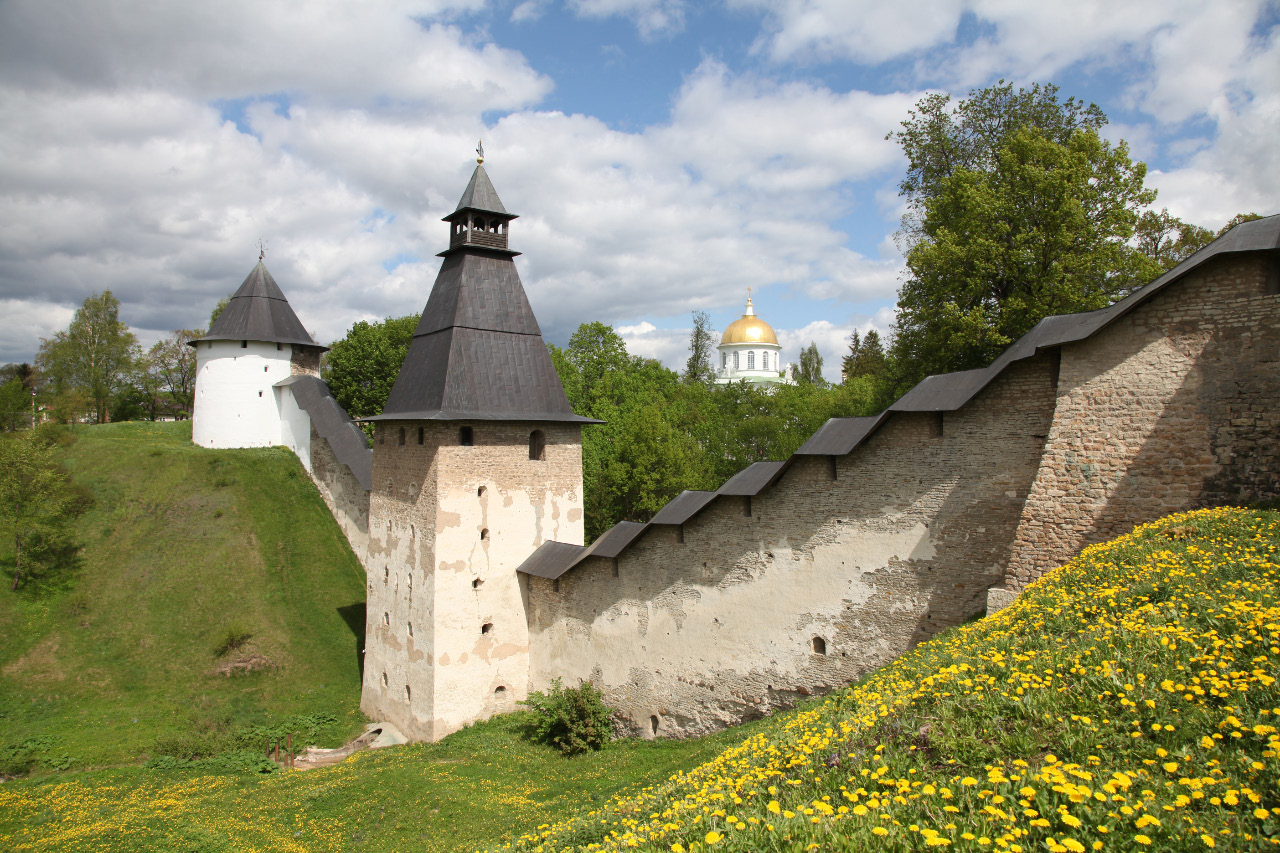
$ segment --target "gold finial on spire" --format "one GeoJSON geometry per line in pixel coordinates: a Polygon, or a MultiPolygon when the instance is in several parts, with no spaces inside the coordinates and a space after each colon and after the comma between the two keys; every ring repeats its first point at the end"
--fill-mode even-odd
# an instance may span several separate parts
{"type": "Polygon", "coordinates": [[[744,316],[754,316],[753,305],[751,295],[752,288],[748,286],[748,297],[745,308],[744,316]]]}
{"type": "Polygon", "coordinates": [[[478,166],[484,162],[484,153],[482,139],[478,144],[476,149],[477,159],[478,166]]]}

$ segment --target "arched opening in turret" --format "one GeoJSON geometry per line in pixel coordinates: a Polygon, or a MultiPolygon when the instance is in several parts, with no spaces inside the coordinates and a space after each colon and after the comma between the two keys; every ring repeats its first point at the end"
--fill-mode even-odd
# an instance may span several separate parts
{"type": "Polygon", "coordinates": [[[766,351],[762,353],[762,369],[767,370],[769,369],[769,353],[766,351]]]}
{"type": "Polygon", "coordinates": [[[813,655],[827,655],[827,644],[824,638],[816,636],[811,639],[811,647],[813,655]]]}
{"type": "Polygon", "coordinates": [[[542,430],[535,430],[530,433],[529,440],[529,459],[541,461],[545,459],[545,436],[542,430]]]}
{"type": "Polygon", "coordinates": [[[748,351],[747,356],[747,369],[751,370],[755,369],[755,351],[748,351]]]}

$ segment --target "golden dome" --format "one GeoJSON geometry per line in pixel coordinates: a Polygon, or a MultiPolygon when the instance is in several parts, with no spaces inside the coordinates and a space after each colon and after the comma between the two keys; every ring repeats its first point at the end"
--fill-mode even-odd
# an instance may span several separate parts
{"type": "Polygon", "coordinates": [[[752,301],[749,295],[747,301],[744,316],[728,325],[722,336],[721,344],[760,343],[779,345],[773,329],[768,323],[755,316],[752,301]]]}

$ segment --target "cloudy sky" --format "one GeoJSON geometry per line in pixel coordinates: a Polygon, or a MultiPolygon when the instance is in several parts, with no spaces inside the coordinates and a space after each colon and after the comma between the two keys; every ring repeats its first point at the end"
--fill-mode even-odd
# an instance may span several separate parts
{"type": "Polygon", "coordinates": [[[738,316],[749,285],[759,313],[777,327],[788,360],[816,340],[833,377],[850,330],[889,329],[902,262],[894,243],[904,158],[887,135],[927,91],[965,92],[999,80],[1058,83],[1063,93],[1098,103],[1111,119],[1108,136],[1127,139],[1172,214],[1214,229],[1238,212],[1276,213],[1280,201],[1280,3],[1253,0],[1032,3],[1003,0],[396,0],[217,0],[2,0],[0,17],[0,362],[32,360],[41,339],[64,327],[85,297],[110,288],[122,302],[122,317],[147,344],[174,328],[203,326],[214,303],[242,283],[265,239],[267,263],[305,325],[325,344],[341,337],[353,322],[421,311],[448,236],[441,218],[457,204],[483,137],[487,169],[508,209],[520,215],[510,233],[521,275],[547,339],[563,344],[581,322],[600,320],[619,328],[635,351],[679,367],[686,356],[690,311],[706,309],[719,329],[738,316]]]}

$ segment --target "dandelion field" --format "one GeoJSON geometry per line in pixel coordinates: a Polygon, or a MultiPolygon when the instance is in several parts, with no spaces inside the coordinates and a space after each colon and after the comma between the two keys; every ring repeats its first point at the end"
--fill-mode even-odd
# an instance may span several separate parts
{"type": "Polygon", "coordinates": [[[706,764],[576,819],[547,824],[502,848],[541,853],[554,850],[755,851],[910,851],[934,848],[981,851],[1192,850],[1262,850],[1280,844],[1280,696],[1275,685],[1280,651],[1280,513],[1215,508],[1172,516],[1095,547],[1033,585],[1007,610],[944,634],[827,700],[794,716],[776,731],[762,731],[706,764]]]}

